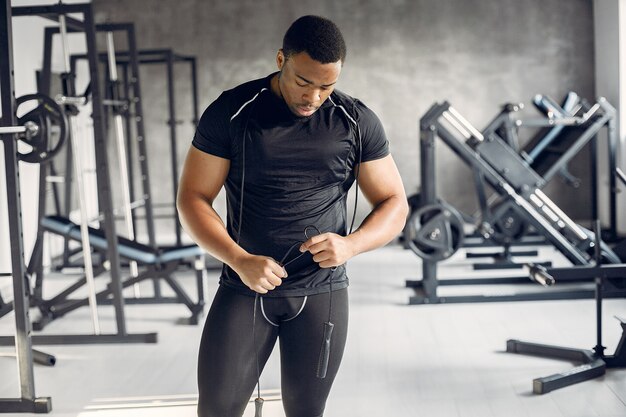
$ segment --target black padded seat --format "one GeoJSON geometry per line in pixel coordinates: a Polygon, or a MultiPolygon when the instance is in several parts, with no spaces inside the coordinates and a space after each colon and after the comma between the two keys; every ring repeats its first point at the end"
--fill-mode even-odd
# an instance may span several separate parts
{"type": "MultiPolygon", "coordinates": [[[[165,249],[155,249],[143,244],[118,236],[117,238],[119,255],[124,258],[133,261],[146,265],[162,264],[203,255],[204,251],[196,245],[189,245],[181,247],[169,247],[165,249]]],[[[79,241],[81,240],[81,235],[80,226],[65,217],[59,216],[46,216],[41,221],[42,227],[47,231],[79,241]]],[[[89,241],[92,247],[101,250],[105,250],[108,248],[104,232],[100,229],[89,227],[89,241]]]]}

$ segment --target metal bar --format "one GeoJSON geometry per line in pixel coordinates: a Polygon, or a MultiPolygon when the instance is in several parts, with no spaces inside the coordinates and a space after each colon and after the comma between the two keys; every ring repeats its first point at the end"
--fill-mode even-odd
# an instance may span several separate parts
{"type": "Polygon", "coordinates": [[[466,140],[472,139],[471,138],[471,134],[458,120],[453,117],[451,113],[446,111],[442,115],[446,121],[447,121],[457,130],[461,133],[466,140]]]}
{"type": "MultiPolygon", "coordinates": [[[[12,341],[16,349],[18,374],[20,383],[20,399],[0,399],[0,411],[10,411],[21,406],[19,411],[42,412],[48,412],[51,408],[51,398],[36,398],[34,380],[32,342],[30,331],[29,302],[30,288],[25,273],[22,222],[19,184],[20,184],[17,156],[17,144],[14,138],[5,137],[2,140],[4,147],[6,188],[9,224],[9,230],[14,298],[13,302],[16,328],[15,336],[12,341]]],[[[2,118],[1,125],[13,127],[16,123],[15,111],[13,54],[12,35],[12,12],[9,0],[3,0],[0,9],[0,83],[2,118]]]]}
{"type": "MultiPolygon", "coordinates": [[[[129,69],[127,65],[122,65],[122,79],[125,102],[127,103],[128,107],[124,114],[124,119],[125,129],[127,133],[126,139],[128,175],[129,179],[129,190],[131,201],[135,201],[136,197],[135,188],[135,177],[133,140],[137,137],[133,138],[133,132],[131,120],[134,116],[131,105],[133,98],[131,98],[129,79],[129,69]]],[[[137,230],[137,218],[136,213],[133,209],[131,218],[133,225],[133,229],[137,230]]],[[[108,105],[104,101],[103,104],[108,105]]]]}
{"type": "Polygon", "coordinates": [[[611,278],[624,279],[626,276],[626,264],[600,264],[602,265],[590,266],[564,267],[562,268],[548,268],[548,273],[554,277],[557,282],[567,279],[568,281],[583,280],[591,280],[596,277],[601,277],[604,279],[613,279],[611,278]]]}
{"type": "MultiPolygon", "coordinates": [[[[134,343],[157,343],[157,333],[131,334],[121,335],[115,332],[114,334],[86,335],[38,335],[32,336],[33,344],[52,345],[83,344],[103,344],[134,343]]],[[[10,346],[13,342],[12,337],[0,337],[0,346],[10,346]]]]}
{"type": "MultiPolygon", "coordinates": [[[[195,57],[191,56],[183,56],[175,53],[169,49],[159,50],[147,50],[138,50],[138,55],[139,63],[144,64],[162,64],[167,63],[168,58],[167,56],[171,51],[174,62],[188,61],[195,60],[195,57]]],[[[122,64],[126,65],[130,62],[128,60],[130,55],[130,51],[116,51],[116,57],[118,64],[122,64]]],[[[103,61],[109,60],[106,53],[99,53],[98,58],[103,61]]],[[[78,59],[85,59],[87,58],[86,54],[76,54],[71,57],[78,59]]]]}
{"type": "Polygon", "coordinates": [[[117,330],[117,335],[127,336],[124,308],[124,301],[122,292],[119,253],[117,246],[117,237],[113,213],[111,187],[110,183],[106,136],[104,128],[104,112],[99,82],[100,78],[98,64],[95,25],[92,4],[86,4],[83,9],[90,75],[93,112],[92,114],[96,154],[96,168],[100,206],[104,214],[104,229],[108,244],[107,256],[110,266],[111,285],[114,299],[117,330]]]}
{"type": "MultiPolygon", "coordinates": [[[[174,80],[174,53],[170,50],[167,54],[167,79],[169,114],[169,120],[173,121],[176,120],[174,80]]],[[[177,141],[176,126],[172,123],[170,126],[170,138],[171,160],[171,165],[173,184],[173,201],[176,201],[178,190],[178,169],[177,146],[177,141]]],[[[182,244],[180,222],[177,215],[176,217],[176,242],[180,247],[182,244]]]]}
{"type": "Polygon", "coordinates": [[[602,359],[597,359],[591,363],[578,366],[565,372],[552,375],[547,377],[537,378],[533,380],[533,392],[536,394],[543,394],[568,386],[596,378],[605,374],[606,370],[606,364],[602,359]]]}
{"type": "Polygon", "coordinates": [[[130,25],[127,29],[128,47],[131,77],[129,86],[131,87],[134,107],[137,147],[141,177],[143,197],[145,204],[146,225],[148,236],[148,243],[150,247],[157,248],[154,220],[153,202],[151,190],[148,159],[148,154],[146,145],[143,107],[137,46],[134,25],[130,25]]]}
{"type": "MultiPolygon", "coordinates": [[[[120,179],[122,190],[123,214],[127,237],[130,240],[135,240],[135,233],[132,221],[132,203],[130,193],[125,134],[124,129],[122,116],[119,114],[114,114],[114,132],[117,148],[120,179]]],[[[109,80],[114,84],[118,82],[117,66],[115,58],[115,49],[113,36],[113,32],[106,32],[108,58],[109,80]]],[[[137,261],[130,261],[130,270],[131,276],[136,277],[138,273],[137,261]]],[[[139,290],[137,286],[136,293],[139,290]]]]}
{"type": "MultiPolygon", "coordinates": [[[[97,302],[95,298],[95,283],[93,271],[93,264],[91,254],[91,247],[89,239],[89,223],[85,190],[83,160],[82,155],[78,154],[79,146],[78,129],[73,116],[69,116],[68,121],[70,125],[70,137],[74,151],[74,161],[76,180],[76,185],[78,190],[80,214],[81,219],[80,224],[81,239],[83,259],[88,287],[89,301],[94,334],[100,334],[100,328],[97,307],[97,302]]],[[[65,16],[60,14],[59,20],[65,72],[70,75],[70,57],[65,16]]],[[[68,77],[67,81],[73,83],[68,90],[72,93],[75,89],[73,82],[74,77],[68,77]]]]}
{"type": "MultiPolygon", "coordinates": [[[[436,155],[435,150],[437,131],[435,125],[430,125],[422,129],[420,133],[420,171],[421,183],[420,204],[423,206],[437,202],[436,185],[436,155]]],[[[436,300],[438,299],[437,290],[438,285],[437,274],[437,262],[430,260],[423,260],[422,268],[423,276],[423,288],[428,297],[436,300]]]]}
{"type": "Polygon", "coordinates": [[[618,136],[616,125],[618,124],[614,116],[607,122],[608,150],[608,158],[609,162],[608,166],[609,186],[609,217],[611,238],[616,239],[618,236],[618,216],[617,195],[618,191],[617,182],[617,170],[618,136]]]}
{"type": "Polygon", "coordinates": [[[44,31],[44,44],[43,57],[42,74],[40,88],[40,92],[46,95],[50,96],[51,84],[51,72],[52,50],[52,40],[53,32],[51,31],[52,27],[46,27],[44,31]]]}
{"type": "Polygon", "coordinates": [[[612,114],[605,114],[603,117],[596,121],[590,126],[585,131],[568,149],[559,159],[558,162],[551,166],[549,170],[544,173],[543,176],[547,181],[551,179],[578,154],[583,147],[598,133],[598,131],[614,117],[612,114]]]}
{"type": "Polygon", "coordinates": [[[572,361],[587,363],[593,360],[593,352],[588,350],[563,347],[542,344],[519,341],[520,340],[511,339],[507,341],[507,352],[525,354],[557,359],[562,359],[572,361]]]}
{"type": "Polygon", "coordinates": [[[481,133],[475,128],[455,109],[449,106],[448,110],[464,127],[466,129],[470,132],[473,137],[481,141],[485,139],[481,133]]]}
{"type": "Polygon", "coordinates": [[[55,100],[58,104],[67,105],[78,105],[78,106],[86,104],[88,100],[87,97],[82,96],[74,97],[70,97],[60,94],[55,96],[55,100]]]}
{"type": "MultiPolygon", "coordinates": [[[[65,4],[59,3],[54,5],[44,6],[21,6],[12,8],[12,14],[14,17],[21,16],[40,16],[58,22],[59,15],[74,13],[83,13],[84,9],[84,4],[65,4]]],[[[66,20],[68,27],[78,30],[84,30],[84,22],[81,21],[74,18],[68,17],[66,20]]]]}
{"type": "MultiPolygon", "coordinates": [[[[502,302],[525,301],[571,300],[578,299],[592,299],[595,292],[591,289],[587,290],[583,289],[573,290],[553,291],[522,291],[505,294],[486,294],[464,295],[446,296],[430,297],[427,295],[416,295],[409,298],[409,304],[414,305],[434,304],[437,303],[445,304],[468,303],[502,302]]],[[[619,296],[616,295],[615,298],[622,298],[623,294],[619,296]]]]}
{"type": "Polygon", "coordinates": [[[190,62],[191,70],[191,82],[192,94],[193,116],[192,123],[194,127],[198,124],[199,120],[199,108],[198,89],[197,70],[196,61],[195,57],[191,57],[187,60],[190,62]]]}
{"type": "Polygon", "coordinates": [[[606,365],[604,361],[595,355],[593,351],[525,342],[517,340],[507,340],[507,352],[523,354],[565,360],[583,363],[568,371],[533,380],[533,392],[536,394],[544,394],[560,388],[595,378],[604,374],[606,370],[606,365]]]}
{"type": "MultiPolygon", "coordinates": [[[[33,271],[29,271],[35,278],[35,283],[42,281],[44,276],[43,257],[44,238],[45,234],[42,227],[38,227],[37,232],[35,246],[31,254],[30,264],[28,269],[33,271]]],[[[46,213],[47,197],[47,184],[46,180],[48,169],[52,170],[52,162],[51,159],[48,163],[40,164],[39,186],[37,224],[39,225],[46,213]]],[[[38,294],[36,286],[33,291],[33,297],[36,301],[38,294]]]]}
{"type": "Polygon", "coordinates": [[[584,241],[588,239],[587,234],[570,218],[544,193],[540,190],[536,189],[534,193],[544,203],[558,216],[560,220],[564,222],[580,239],[584,241]]]}
{"type": "Polygon", "coordinates": [[[626,174],[619,168],[615,168],[615,172],[617,176],[624,185],[626,185],[626,174]]]}
{"type": "Polygon", "coordinates": [[[0,135],[11,135],[21,133],[25,133],[28,129],[24,126],[4,126],[0,127],[0,135]]]}

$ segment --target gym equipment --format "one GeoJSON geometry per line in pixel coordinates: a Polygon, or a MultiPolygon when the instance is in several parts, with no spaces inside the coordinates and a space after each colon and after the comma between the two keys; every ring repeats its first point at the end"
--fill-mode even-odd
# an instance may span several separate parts
{"type": "MultiPolygon", "coordinates": [[[[166,65],[168,109],[169,117],[167,121],[170,134],[170,167],[172,182],[172,203],[152,204],[155,209],[171,208],[173,212],[154,216],[154,218],[175,218],[176,246],[182,246],[182,230],[175,207],[175,203],[178,190],[178,181],[179,173],[177,153],[177,134],[176,127],[184,121],[177,119],[176,106],[176,98],[174,82],[175,63],[182,63],[189,64],[190,74],[192,105],[192,117],[191,122],[194,127],[198,124],[199,115],[196,58],[192,56],[183,55],[175,52],[171,49],[146,49],[137,51],[139,64],[150,65],[166,65]]],[[[125,69],[130,65],[133,57],[132,51],[119,51],[115,53],[117,64],[125,69]]],[[[87,57],[83,54],[76,54],[71,57],[72,67],[76,66],[76,62],[87,57]]],[[[107,54],[100,54],[99,58],[105,63],[108,59],[107,54]]],[[[123,86],[128,86],[128,78],[124,77],[123,86]]],[[[129,169],[132,174],[132,160],[129,159],[129,169]]],[[[98,25],[99,30],[105,25],[98,25]]]]}
{"type": "Polygon", "coordinates": [[[448,258],[454,254],[463,243],[464,236],[463,219],[456,209],[447,203],[440,202],[422,207],[412,213],[407,221],[408,225],[405,229],[405,241],[409,247],[423,259],[428,259],[434,261],[439,261],[448,258]]]}
{"type": "MultiPolygon", "coordinates": [[[[113,116],[115,128],[113,129],[117,147],[119,165],[120,181],[122,189],[123,211],[123,217],[126,228],[126,235],[129,240],[135,240],[135,230],[132,215],[132,204],[129,181],[129,171],[127,163],[127,150],[125,140],[125,133],[122,115],[116,111],[113,116]]],[[[110,82],[114,85],[118,82],[117,68],[113,35],[112,31],[106,31],[108,66],[108,77],[110,82]]],[[[138,269],[136,261],[131,261],[130,266],[130,273],[131,277],[138,277],[138,269]]],[[[135,286],[136,294],[138,294],[138,287],[135,286]]],[[[112,88],[113,93],[118,89],[112,88]]]]}
{"type": "MultiPolygon", "coordinates": [[[[0,413],[16,413],[20,412],[39,413],[49,413],[52,407],[50,397],[37,397],[35,391],[32,342],[30,332],[29,303],[29,287],[24,264],[24,245],[22,231],[19,170],[18,166],[16,134],[12,136],[1,134],[0,139],[3,143],[4,149],[8,212],[9,218],[14,220],[9,222],[9,230],[14,299],[12,305],[15,312],[15,324],[16,330],[13,342],[16,349],[20,387],[20,398],[0,398],[0,413]]],[[[12,38],[12,9],[8,0],[2,0],[0,8],[0,84],[2,116],[0,129],[14,129],[17,123],[15,116],[16,107],[13,95],[14,89],[14,76],[12,38]]],[[[22,126],[18,126],[15,133],[21,133],[22,126]]]]}
{"type": "MultiPolygon", "coordinates": [[[[613,355],[605,355],[605,348],[602,344],[602,301],[607,291],[607,287],[611,284],[611,280],[624,280],[626,276],[626,264],[606,265],[602,264],[603,257],[601,251],[601,230],[599,220],[595,226],[595,266],[569,268],[549,269],[545,272],[556,281],[564,275],[570,276],[574,275],[580,279],[595,279],[596,320],[596,346],[591,350],[560,347],[519,341],[512,339],[507,341],[506,352],[532,355],[566,360],[581,363],[581,365],[564,372],[533,380],[533,393],[538,394],[544,394],[560,388],[595,378],[604,375],[607,368],[626,367],[626,320],[616,317],[620,322],[622,330],[622,335],[613,355]]],[[[618,293],[623,295],[625,291],[617,289],[618,293]]],[[[617,291],[614,287],[608,291],[617,291]]]]}
{"type": "MultiPolygon", "coordinates": [[[[575,223],[555,204],[541,190],[546,180],[537,174],[519,154],[496,133],[494,122],[482,133],[475,128],[455,109],[447,102],[434,104],[420,120],[421,136],[421,176],[422,180],[421,201],[422,205],[437,204],[435,158],[435,141],[438,137],[458,155],[466,164],[475,169],[484,181],[491,186],[502,200],[510,202],[508,207],[513,210],[575,265],[588,265],[590,261],[589,249],[593,247],[593,242],[588,231],[575,223]]],[[[525,278],[489,278],[446,280],[437,280],[437,260],[425,258],[423,262],[423,277],[421,281],[407,281],[406,286],[416,289],[416,296],[410,298],[410,304],[451,302],[500,301],[584,298],[592,296],[594,292],[583,289],[561,291],[520,293],[503,295],[489,295],[446,297],[440,297],[437,293],[437,285],[459,285],[513,283],[524,282],[525,278]]],[[[587,126],[579,142],[588,141],[603,126],[609,126],[609,141],[616,141],[614,125],[615,121],[615,109],[601,97],[596,104],[579,117],[562,118],[556,123],[568,126],[587,126]]],[[[602,244],[603,255],[612,262],[621,261],[606,245],[602,244]]],[[[568,151],[558,164],[563,164],[575,154],[568,151]]],[[[610,157],[614,160],[615,154],[611,152],[610,157]]],[[[613,173],[614,162],[610,165],[613,173]]]]}
{"type": "MultiPolygon", "coordinates": [[[[129,233],[123,237],[116,237],[117,242],[126,242],[118,247],[122,259],[129,262],[131,267],[129,279],[123,280],[120,286],[124,288],[150,278],[154,285],[154,297],[141,296],[135,291],[135,297],[125,299],[126,304],[182,303],[190,309],[192,315],[184,322],[197,325],[199,316],[203,313],[204,299],[203,273],[204,267],[203,251],[194,245],[167,247],[159,247],[156,243],[146,144],[144,132],[138,61],[134,28],[131,23],[110,23],[95,26],[97,32],[104,32],[109,40],[107,53],[98,55],[101,61],[109,65],[109,74],[117,75],[110,68],[121,65],[132,73],[126,72],[125,93],[123,97],[117,94],[117,82],[112,82],[108,90],[112,92],[111,98],[107,100],[107,108],[112,109],[115,130],[118,140],[119,161],[124,163],[120,170],[123,175],[122,183],[126,184],[130,179],[132,159],[130,152],[136,144],[140,165],[142,200],[132,202],[131,188],[123,188],[124,201],[121,212],[129,233]],[[171,275],[182,266],[190,266],[195,270],[198,298],[195,303],[171,275]],[[133,208],[144,208],[148,241],[146,245],[133,241],[135,227],[130,215],[133,208]],[[116,31],[126,35],[129,53],[115,53],[109,34],[116,31]],[[174,292],[174,297],[163,297],[160,286],[163,279],[174,292]],[[127,145],[118,139],[132,131],[129,124],[133,124],[137,135],[132,141],[129,133],[126,137],[127,145]],[[126,133],[122,124],[122,112],[127,117],[126,133]],[[132,270],[137,263],[145,267],[145,271],[132,270]],[[119,55],[124,57],[123,64],[118,59],[119,55]],[[129,255],[128,247],[135,248],[129,255]]],[[[33,300],[33,304],[40,309],[42,317],[35,325],[36,329],[41,329],[49,322],[84,304],[84,300],[68,299],[69,295],[86,282],[82,278],[50,299],[45,299],[43,295],[43,269],[41,253],[44,232],[50,232],[65,237],[67,241],[76,240],[75,229],[65,215],[42,217],[39,238],[29,268],[37,271],[33,300]]],[[[96,228],[89,228],[89,241],[96,248],[96,255],[103,259],[101,251],[101,231],[96,228]]],[[[43,88],[50,89],[50,53],[44,52],[43,88]]],[[[52,45],[52,36],[58,32],[57,28],[46,28],[45,45],[52,45]]],[[[90,95],[78,97],[62,97],[63,101],[83,103],[90,95]]],[[[99,295],[98,303],[109,303],[109,299],[99,295]]],[[[101,274],[104,265],[100,261],[96,275],[101,274]]],[[[71,63],[72,73],[77,63],[74,55],[71,63]]],[[[44,213],[46,207],[42,207],[39,213],[44,213]]],[[[92,81],[88,90],[94,89],[92,81]]]]}
{"type": "MultiPolygon", "coordinates": [[[[97,308],[97,302],[95,296],[95,287],[91,249],[88,236],[89,220],[87,214],[87,204],[85,190],[83,160],[78,151],[79,147],[79,136],[74,118],[78,111],[69,113],[70,132],[73,160],[79,198],[80,220],[80,232],[82,253],[84,262],[84,268],[86,279],[88,286],[88,295],[90,310],[94,332],[96,335],[100,334],[100,329],[97,308]]],[[[75,89],[74,80],[70,73],[69,62],[69,47],[67,38],[66,15],[59,15],[59,25],[61,37],[65,75],[64,78],[64,91],[72,96],[75,89]]]]}
{"type": "MultiPolygon", "coordinates": [[[[169,285],[176,295],[176,298],[167,298],[153,299],[150,303],[183,303],[188,307],[192,314],[188,322],[196,325],[204,307],[204,301],[201,294],[197,302],[192,301],[183,288],[170,276],[185,260],[192,259],[195,265],[197,285],[202,290],[204,264],[203,259],[204,251],[196,245],[172,248],[168,250],[156,250],[149,246],[118,236],[117,241],[118,250],[121,258],[134,262],[147,268],[136,276],[132,276],[122,281],[121,285],[123,289],[149,278],[163,278],[169,285]]],[[[40,330],[52,321],[86,304],[88,300],[82,299],[70,299],[69,296],[85,284],[86,278],[80,278],[75,282],[49,300],[37,299],[36,305],[42,314],[41,319],[33,324],[34,330],[40,330]]],[[[41,225],[45,231],[66,237],[73,240],[81,241],[80,227],[66,218],[58,216],[48,216],[41,220],[41,225]]],[[[91,247],[97,251],[104,252],[108,245],[108,240],[102,230],[90,227],[88,233],[91,247]]],[[[96,299],[101,303],[106,303],[112,293],[112,289],[108,288],[95,294],[96,299]]],[[[96,276],[106,271],[106,267],[99,267],[96,272],[96,276]]],[[[142,299],[138,297],[136,304],[141,303],[142,299]]],[[[134,299],[127,299],[127,303],[132,303],[134,299]]]]}
{"type": "Polygon", "coordinates": [[[50,97],[40,94],[29,94],[17,98],[16,103],[17,107],[16,111],[19,115],[21,105],[35,100],[38,104],[36,108],[23,115],[18,118],[18,124],[22,125],[25,129],[24,134],[19,136],[20,140],[31,147],[30,151],[26,153],[18,153],[18,160],[29,163],[42,163],[47,161],[54,157],[61,149],[67,138],[67,120],[63,111],[50,97]],[[56,139],[52,133],[54,130],[57,130],[56,139]]]}
{"type": "MultiPolygon", "coordinates": [[[[108,288],[112,294],[111,301],[114,305],[116,321],[116,333],[106,334],[41,335],[32,337],[32,342],[45,344],[66,343],[156,343],[156,333],[129,334],[126,329],[121,279],[119,250],[117,246],[115,224],[113,212],[106,137],[103,122],[103,100],[98,82],[92,82],[90,91],[97,172],[99,203],[103,216],[103,232],[106,237],[106,247],[103,252],[106,259],[106,264],[111,281],[108,288]]],[[[38,16],[54,21],[63,21],[67,32],[78,32],[84,34],[86,41],[90,80],[100,80],[96,44],[96,32],[93,17],[93,9],[90,3],[84,4],[59,4],[47,6],[12,7],[12,16],[38,16]]],[[[64,74],[68,81],[64,83],[64,97],[74,97],[72,74],[64,74]]],[[[51,39],[48,48],[44,48],[44,64],[51,59],[51,39]]],[[[13,344],[13,336],[0,337],[0,344],[13,344]]],[[[42,244],[39,238],[33,253],[35,254],[42,249],[42,244]]],[[[26,291],[22,289],[15,294],[30,294],[30,288],[26,291]]],[[[45,206],[45,198],[40,198],[40,209],[45,206]]],[[[46,171],[42,169],[41,174],[44,184],[46,171]]],[[[66,111],[72,112],[74,109],[70,106],[66,106],[66,111]]],[[[30,319],[23,327],[30,326],[30,319]]],[[[81,233],[81,240],[85,237],[81,233]]],[[[87,243],[89,238],[87,232],[87,243]]],[[[30,301],[29,296],[26,303],[30,301]]]]}
{"type": "Polygon", "coordinates": [[[16,113],[19,113],[19,108],[22,104],[34,101],[39,103],[37,107],[17,119],[18,126],[0,127],[0,135],[9,135],[18,134],[17,139],[30,147],[29,152],[21,153],[18,148],[18,159],[23,162],[40,164],[46,162],[55,156],[61,149],[67,137],[67,121],[62,109],[49,97],[41,94],[27,94],[16,99],[16,113]],[[54,141],[52,132],[57,129],[57,135],[54,141]]]}
{"type": "Polygon", "coordinates": [[[568,164],[586,145],[590,144],[590,167],[591,177],[590,182],[594,190],[591,196],[591,218],[599,218],[599,203],[596,190],[601,186],[597,174],[597,135],[604,126],[608,137],[608,177],[610,190],[608,204],[610,228],[603,234],[603,238],[613,242],[618,241],[617,206],[617,159],[616,120],[610,118],[605,120],[594,116],[599,108],[598,101],[592,105],[571,91],[560,106],[547,96],[537,95],[533,101],[536,107],[543,110],[549,117],[545,119],[516,120],[515,124],[520,127],[542,127],[519,153],[533,170],[543,177],[548,182],[557,175],[561,176],[567,184],[575,188],[579,186],[580,180],[569,173],[568,164]]]}

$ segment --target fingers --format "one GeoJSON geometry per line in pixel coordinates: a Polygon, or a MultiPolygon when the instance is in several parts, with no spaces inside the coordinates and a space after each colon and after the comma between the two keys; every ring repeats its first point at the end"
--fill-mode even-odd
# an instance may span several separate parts
{"type": "Polygon", "coordinates": [[[287,273],[285,269],[274,260],[271,258],[266,258],[265,264],[262,269],[262,274],[254,285],[250,286],[252,290],[262,294],[266,294],[269,291],[273,290],[282,284],[282,279],[287,278],[287,273]]]}
{"type": "Polygon", "coordinates": [[[317,262],[323,261],[328,258],[317,256],[327,252],[335,252],[338,248],[338,240],[333,238],[332,234],[327,233],[322,235],[318,235],[310,239],[301,246],[305,247],[313,256],[314,254],[313,259],[317,262]]]}
{"type": "Polygon", "coordinates": [[[322,268],[336,267],[342,264],[347,260],[345,244],[342,241],[342,237],[333,233],[325,233],[314,236],[301,245],[300,250],[303,251],[308,251],[313,255],[312,259],[322,268]]]}
{"type": "Polygon", "coordinates": [[[323,234],[316,235],[310,238],[300,246],[300,251],[303,252],[310,251],[313,246],[323,242],[327,240],[331,234],[332,233],[321,233],[323,234]]]}

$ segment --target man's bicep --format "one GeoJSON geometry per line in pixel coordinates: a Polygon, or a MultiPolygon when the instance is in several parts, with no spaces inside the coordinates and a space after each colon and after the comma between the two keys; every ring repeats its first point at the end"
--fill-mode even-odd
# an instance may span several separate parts
{"type": "Polygon", "coordinates": [[[359,169],[359,185],[363,193],[369,202],[375,206],[393,196],[399,196],[404,198],[405,192],[401,178],[392,156],[389,154],[382,158],[369,161],[360,164],[359,169]]]}
{"type": "Polygon", "coordinates": [[[199,195],[211,202],[213,201],[223,186],[227,177],[230,167],[230,160],[207,153],[191,146],[186,158],[181,176],[179,191],[179,198],[185,198],[185,195],[199,195]]]}

